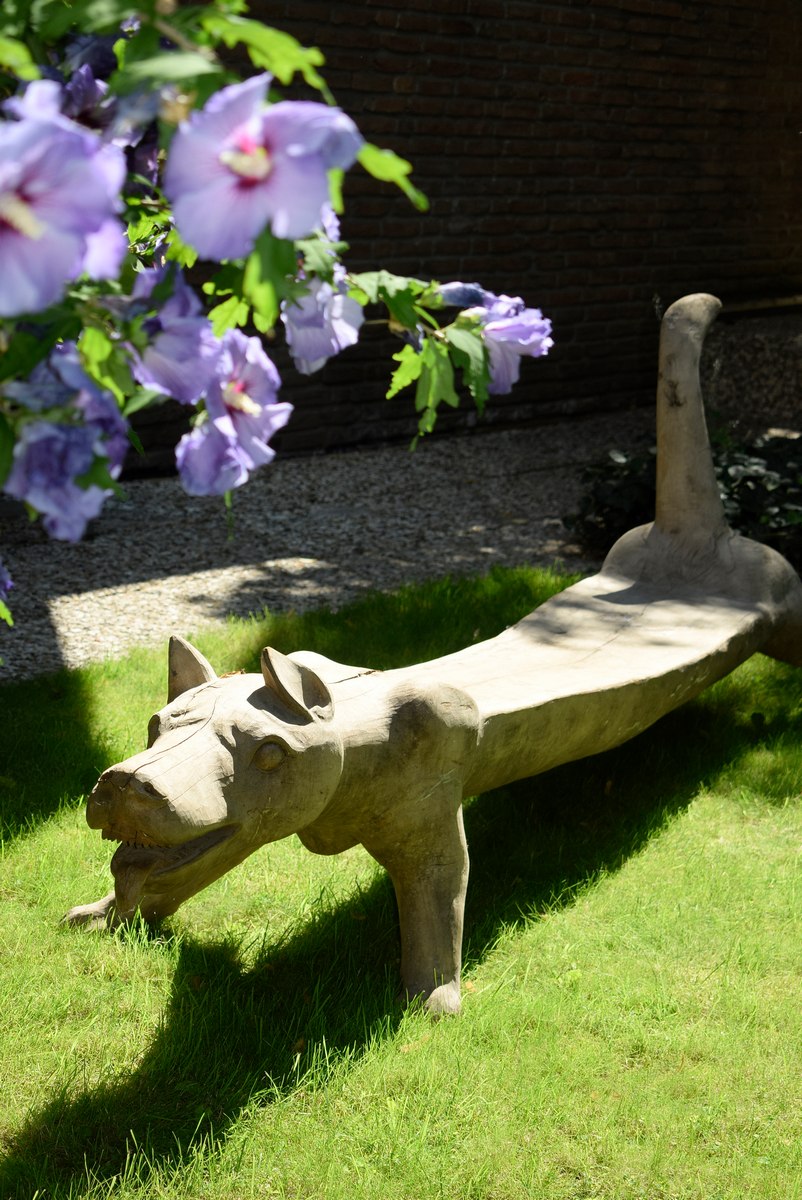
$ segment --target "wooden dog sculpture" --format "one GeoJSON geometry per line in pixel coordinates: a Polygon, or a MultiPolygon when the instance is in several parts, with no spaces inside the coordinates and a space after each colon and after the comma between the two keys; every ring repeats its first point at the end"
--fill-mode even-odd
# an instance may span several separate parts
{"type": "Polygon", "coordinates": [[[336,663],[311,652],[284,656],[269,647],[262,653],[262,673],[219,678],[204,657],[179,637],[170,642],[168,704],[150,722],[148,749],[105,771],[88,800],[87,823],[121,845],[110,862],[116,889],[102,900],[70,910],[66,921],[110,927],[139,911],[148,921],[165,916],[262,845],[295,832],[312,852],[332,855],[360,843],[387,869],[394,883],[400,916],[403,986],[436,1014],[459,1011],[461,947],[468,861],[461,809],[463,798],[618,745],[721,678],[757,651],[802,666],[802,584],[780,554],[733,533],[726,524],[710,457],[697,369],[704,335],[721,305],[711,296],[695,294],[671,306],[662,323],[657,404],[658,475],[655,521],[626,534],[614,545],[599,574],[574,585],[497,637],[433,661],[383,673],[336,663]]]}

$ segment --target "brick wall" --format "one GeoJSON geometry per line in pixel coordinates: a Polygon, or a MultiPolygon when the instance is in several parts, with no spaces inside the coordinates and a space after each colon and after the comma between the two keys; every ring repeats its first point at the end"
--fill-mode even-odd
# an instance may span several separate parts
{"type": "MultiPolygon", "coordinates": [[[[653,399],[658,310],[689,290],[713,291],[728,303],[802,291],[802,8],[793,0],[518,0],[357,0],[349,5],[309,0],[251,0],[252,14],[325,51],[325,75],[338,101],[371,140],[391,147],[414,163],[416,182],[431,198],[430,213],[419,215],[399,193],[366,177],[358,166],[347,176],[345,236],[353,248],[346,261],[356,270],[382,265],[401,273],[479,281],[491,289],[520,295],[553,318],[556,346],[547,360],[525,362],[521,383],[509,397],[493,399],[486,420],[499,423],[653,399]]],[[[411,435],[415,423],[410,399],[383,400],[393,342],[376,332],[298,387],[286,368],[286,393],[297,409],[280,445],[289,450],[411,435]]],[[[449,424],[473,420],[467,409],[449,424]]]]}

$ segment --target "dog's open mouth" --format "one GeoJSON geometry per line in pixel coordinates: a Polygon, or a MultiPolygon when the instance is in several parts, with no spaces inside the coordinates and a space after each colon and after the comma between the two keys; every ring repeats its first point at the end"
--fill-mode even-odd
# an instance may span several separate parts
{"type": "Polygon", "coordinates": [[[110,868],[115,880],[116,907],[121,916],[131,915],[135,910],[149,878],[157,878],[185,867],[230,837],[236,831],[237,825],[229,825],[208,832],[179,845],[163,846],[132,841],[123,841],[112,857],[110,868]]]}

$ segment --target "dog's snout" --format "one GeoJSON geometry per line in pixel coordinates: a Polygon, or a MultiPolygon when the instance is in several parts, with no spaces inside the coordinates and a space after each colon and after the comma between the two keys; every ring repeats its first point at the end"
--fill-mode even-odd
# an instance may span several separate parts
{"type": "Polygon", "coordinates": [[[102,775],[97,784],[88,798],[86,818],[90,828],[101,829],[107,824],[109,806],[114,794],[114,789],[102,775]]]}
{"type": "Polygon", "coordinates": [[[90,827],[102,829],[111,822],[116,808],[123,803],[128,803],[132,800],[149,807],[160,806],[166,803],[165,797],[152,782],[133,773],[113,767],[103,773],[88,799],[87,808],[87,821],[90,827]]]}
{"type": "Polygon", "coordinates": [[[116,766],[109,768],[101,775],[95,788],[93,794],[111,795],[116,791],[121,791],[126,789],[132,776],[132,772],[123,770],[116,766]]]}

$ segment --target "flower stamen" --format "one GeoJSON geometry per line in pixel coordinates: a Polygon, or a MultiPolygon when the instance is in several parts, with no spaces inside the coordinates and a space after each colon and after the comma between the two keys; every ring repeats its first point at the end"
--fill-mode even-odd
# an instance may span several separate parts
{"type": "Polygon", "coordinates": [[[245,391],[243,381],[233,380],[228,382],[222,390],[223,400],[227,408],[245,413],[252,416],[257,415],[261,412],[261,408],[245,391]]]}
{"type": "Polygon", "coordinates": [[[33,240],[39,240],[46,232],[46,225],[38,219],[32,207],[13,192],[0,193],[0,222],[5,223],[17,232],[33,240]]]}
{"type": "Polygon", "coordinates": [[[242,139],[238,148],[224,149],[219,156],[219,161],[233,173],[248,182],[261,182],[268,177],[272,169],[271,156],[263,145],[258,144],[242,139]]]}

